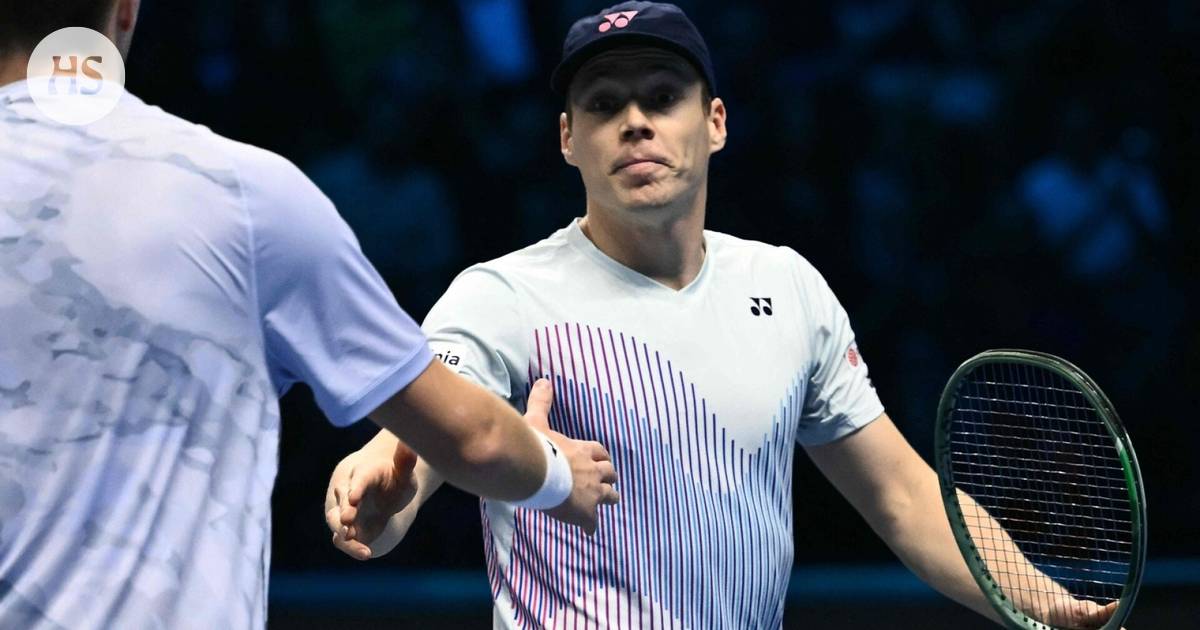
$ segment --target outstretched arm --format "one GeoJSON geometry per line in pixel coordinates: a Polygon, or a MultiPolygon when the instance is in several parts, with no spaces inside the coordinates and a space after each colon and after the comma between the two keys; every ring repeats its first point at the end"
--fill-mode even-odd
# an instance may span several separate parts
{"type": "Polygon", "coordinates": [[[372,420],[401,439],[437,469],[453,484],[473,494],[504,500],[520,500],[531,496],[540,488],[547,474],[547,465],[539,438],[512,408],[496,396],[450,371],[440,361],[433,361],[423,373],[369,415],[372,420]]]}
{"type": "MultiPolygon", "coordinates": [[[[945,515],[936,473],[912,448],[885,414],[859,431],[832,443],[807,448],[809,455],[824,474],[850,502],[874,530],[916,575],[946,596],[1000,624],[1000,618],[977,585],[960,553],[945,515]]],[[[1007,558],[1007,575],[1022,582],[1008,585],[1007,593],[1018,595],[1035,581],[1039,591],[1057,590],[1056,596],[1041,603],[1033,601],[1019,602],[1021,608],[1039,615],[1042,621],[1065,627],[1098,628],[1113,614],[1116,604],[1105,607],[1086,600],[1079,600],[1029,563],[1016,545],[1006,534],[1001,534],[999,557],[986,559],[992,567],[1000,566],[1000,557],[1007,558]]],[[[980,509],[978,518],[967,524],[974,537],[982,537],[984,530],[1004,532],[1002,526],[980,509]]],[[[960,493],[960,500],[973,503],[971,499],[960,493]]],[[[997,571],[997,579],[1007,579],[997,571]]]]}
{"type": "MultiPolygon", "coordinates": [[[[336,545],[352,557],[365,559],[386,553],[402,539],[420,507],[445,480],[444,476],[423,458],[419,460],[409,447],[389,431],[382,431],[364,447],[342,460],[332,475],[326,497],[326,518],[336,545]]],[[[620,498],[613,486],[618,477],[606,450],[597,443],[570,439],[550,429],[547,419],[554,395],[548,381],[539,380],[531,391],[524,420],[543,435],[548,437],[561,452],[569,465],[573,484],[570,493],[562,503],[544,510],[553,518],[582,527],[589,533],[595,532],[598,504],[615,504],[620,498]]]]}

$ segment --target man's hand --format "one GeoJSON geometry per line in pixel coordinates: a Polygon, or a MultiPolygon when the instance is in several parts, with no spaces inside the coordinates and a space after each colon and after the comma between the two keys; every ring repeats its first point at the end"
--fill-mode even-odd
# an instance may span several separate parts
{"type": "Polygon", "coordinates": [[[1115,601],[1103,606],[1090,600],[1078,599],[1068,596],[1061,596],[1057,600],[1044,603],[1038,617],[1045,623],[1054,627],[1084,630],[1101,628],[1114,614],[1120,602],[1115,601]]]}
{"type": "Polygon", "coordinates": [[[349,455],[340,462],[333,472],[327,491],[325,505],[327,524],[332,532],[334,545],[355,559],[364,560],[389,552],[407,532],[407,525],[399,532],[392,531],[383,540],[380,536],[387,528],[390,519],[406,507],[416,495],[417,487],[412,471],[418,456],[399,441],[391,457],[364,448],[349,455]]]}
{"type": "Polygon", "coordinates": [[[581,527],[589,534],[594,534],[598,524],[598,505],[616,505],[619,501],[619,495],[613,486],[617,480],[617,474],[607,450],[599,442],[574,440],[549,428],[548,417],[553,398],[553,391],[549,381],[540,378],[535,384],[529,396],[525,418],[537,429],[548,436],[561,451],[571,466],[573,478],[573,489],[568,498],[557,507],[543,511],[548,515],[565,523],[581,527]]]}
{"type": "MultiPolygon", "coordinates": [[[[434,484],[422,491],[428,496],[443,480],[424,461],[414,476],[415,454],[402,442],[396,442],[394,453],[370,444],[344,458],[334,470],[327,491],[325,503],[326,519],[334,545],[355,559],[364,560],[386,554],[402,540],[415,517],[419,505],[414,502],[422,485],[434,484]]],[[[549,383],[543,379],[536,382],[529,397],[525,418],[534,428],[547,435],[564,456],[572,469],[573,485],[571,494],[560,506],[545,511],[553,518],[582,528],[590,534],[597,529],[599,504],[617,504],[619,496],[613,486],[618,477],[606,449],[596,442],[574,440],[549,429],[548,416],[554,394],[549,383]]]]}

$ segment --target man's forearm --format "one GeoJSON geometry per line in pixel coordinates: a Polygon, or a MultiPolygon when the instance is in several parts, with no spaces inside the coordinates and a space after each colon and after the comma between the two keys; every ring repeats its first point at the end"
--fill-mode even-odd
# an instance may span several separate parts
{"type": "MultiPolygon", "coordinates": [[[[806,449],[817,465],[897,555],[918,576],[946,596],[999,623],[1001,619],[975,581],[959,551],[946,515],[936,473],[910,446],[885,413],[864,428],[840,440],[806,449]]],[[[976,541],[988,539],[995,551],[984,552],[993,575],[1021,609],[1045,620],[1049,617],[1062,626],[1099,625],[1110,615],[1115,604],[1103,605],[1074,598],[1031,563],[996,521],[961,492],[958,496],[966,514],[976,515],[967,525],[976,541]]]]}
{"type": "MultiPolygon", "coordinates": [[[[515,501],[529,498],[542,486],[547,474],[546,456],[540,439],[523,418],[505,402],[478,386],[454,374],[436,361],[424,373],[398,394],[371,414],[372,419],[410,446],[451,483],[473,494],[508,501],[515,501]]],[[[387,438],[378,436],[369,446],[381,449],[387,438]]]]}
{"type": "Polygon", "coordinates": [[[1052,615],[1076,599],[1073,595],[1048,575],[1032,564],[1001,524],[971,497],[959,490],[957,494],[968,530],[991,575],[1014,602],[1017,607],[1044,622],[1048,622],[1052,615]]]}
{"type": "Polygon", "coordinates": [[[960,553],[944,511],[936,474],[931,470],[917,485],[906,512],[893,520],[889,531],[880,531],[881,536],[906,566],[925,582],[949,598],[985,616],[998,624],[1003,622],[979,588],[960,553]]]}
{"type": "MultiPolygon", "coordinates": [[[[888,539],[888,543],[907,566],[926,582],[947,596],[1001,624],[999,617],[979,588],[962,557],[945,514],[936,474],[931,472],[922,482],[919,494],[912,503],[908,518],[896,519],[897,531],[888,539]]],[[[999,523],[970,497],[960,491],[958,496],[970,534],[976,542],[986,540],[989,544],[978,546],[992,576],[1019,608],[1044,621],[1053,612],[1046,607],[1060,605],[1073,599],[1069,592],[1032,564],[999,523]]]]}

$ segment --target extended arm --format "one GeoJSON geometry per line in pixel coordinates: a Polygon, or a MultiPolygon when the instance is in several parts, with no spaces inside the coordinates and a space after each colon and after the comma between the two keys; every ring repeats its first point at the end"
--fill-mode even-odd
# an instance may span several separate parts
{"type": "Polygon", "coordinates": [[[406,387],[370,414],[371,419],[409,445],[456,486],[477,495],[504,500],[519,500],[533,495],[541,486],[548,470],[540,439],[522,418],[502,400],[450,371],[438,361],[433,361],[426,370],[406,387]]]}
{"type": "MultiPolygon", "coordinates": [[[[1000,619],[977,585],[959,551],[945,514],[936,473],[912,448],[885,414],[859,431],[835,442],[806,449],[814,462],[910,570],[941,593],[998,623],[1000,619]]],[[[1007,585],[1006,592],[1018,596],[1036,582],[1039,591],[1057,591],[1053,599],[1018,602],[1022,609],[1036,613],[1044,621],[1071,627],[1099,627],[1112,613],[1116,606],[1102,607],[1092,602],[1077,600],[1031,564],[999,524],[980,508],[967,525],[975,538],[982,538],[986,529],[999,550],[998,557],[987,557],[990,566],[1001,569],[992,574],[1001,580],[1012,579],[1020,582],[1007,585]]],[[[964,506],[974,503],[970,498],[960,493],[964,506]]]]}
{"type": "MultiPolygon", "coordinates": [[[[334,535],[332,542],[354,558],[365,559],[386,553],[403,537],[420,507],[449,476],[437,467],[437,463],[423,454],[420,460],[409,446],[392,432],[384,430],[361,449],[344,458],[334,470],[326,495],[326,521],[334,535]]],[[[604,447],[596,442],[573,440],[550,429],[547,419],[554,395],[548,380],[539,380],[531,390],[524,419],[504,403],[499,403],[522,424],[529,424],[551,440],[566,462],[572,484],[567,498],[556,506],[544,509],[548,515],[564,522],[582,527],[590,534],[596,530],[598,505],[618,503],[619,495],[613,487],[617,474],[604,447]]]]}

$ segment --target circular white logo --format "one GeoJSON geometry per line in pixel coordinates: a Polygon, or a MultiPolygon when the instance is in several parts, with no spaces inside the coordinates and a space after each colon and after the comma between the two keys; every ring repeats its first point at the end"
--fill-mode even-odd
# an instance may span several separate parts
{"type": "Polygon", "coordinates": [[[67,27],[54,32],[41,41],[30,56],[27,82],[30,93],[36,105],[48,117],[65,125],[85,125],[95,122],[112,112],[124,92],[125,72],[124,62],[116,46],[101,33],[85,27],[67,27]]]}

